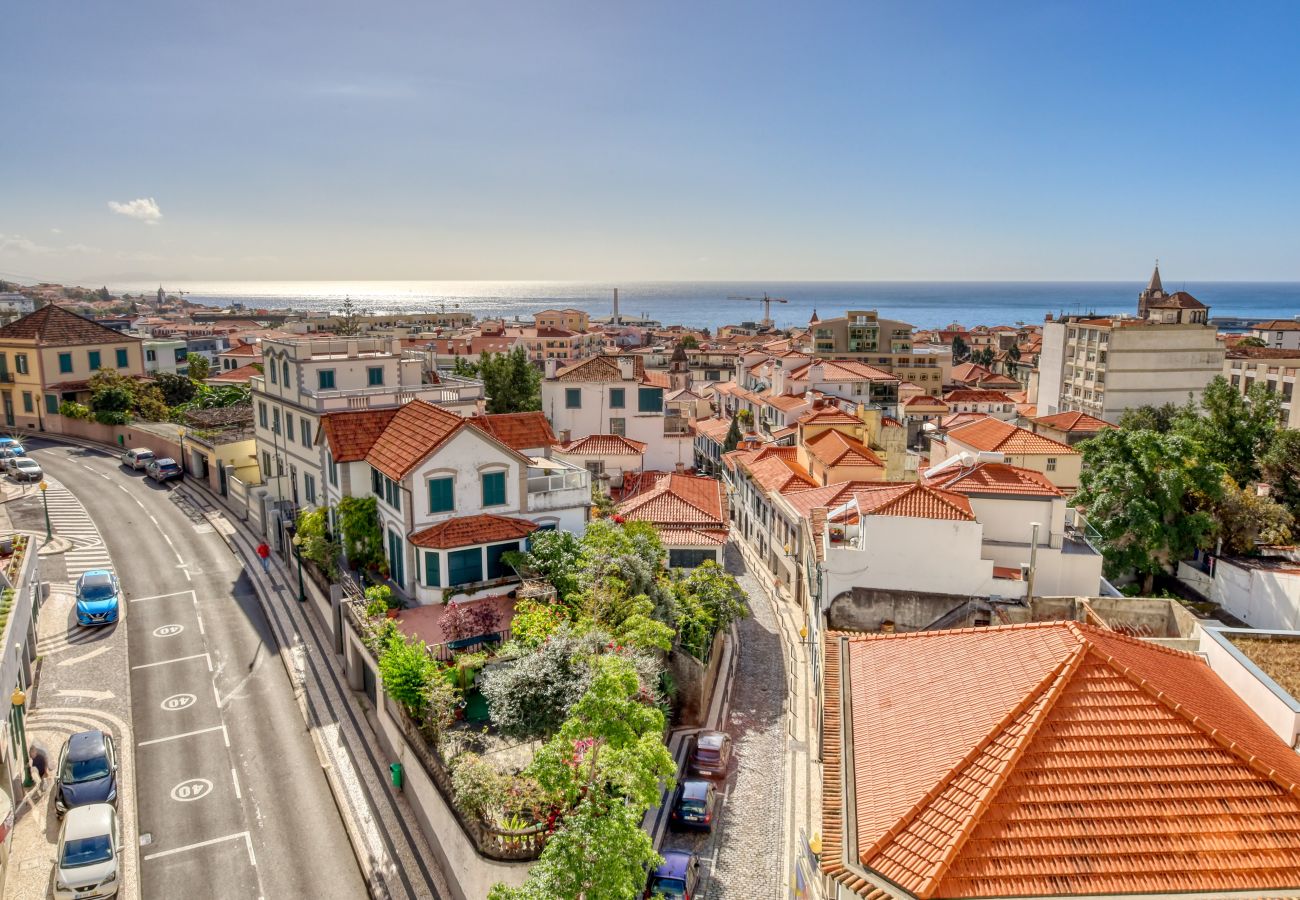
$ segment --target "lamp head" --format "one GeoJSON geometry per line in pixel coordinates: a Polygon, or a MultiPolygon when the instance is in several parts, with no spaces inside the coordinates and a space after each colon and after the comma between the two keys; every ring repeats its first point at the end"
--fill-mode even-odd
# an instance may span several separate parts
{"type": "Polygon", "coordinates": [[[25,703],[25,694],[21,688],[15,688],[11,696],[11,702],[14,707],[22,707],[25,703]]]}
{"type": "Polygon", "coordinates": [[[46,481],[42,480],[39,484],[39,489],[43,492],[47,491],[48,485],[46,481]]]}

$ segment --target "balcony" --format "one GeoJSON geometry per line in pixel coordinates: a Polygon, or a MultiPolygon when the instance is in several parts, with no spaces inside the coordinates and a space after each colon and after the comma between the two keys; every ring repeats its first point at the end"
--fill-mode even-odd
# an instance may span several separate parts
{"type": "Polygon", "coordinates": [[[590,473],[585,469],[553,459],[535,458],[527,471],[527,510],[532,513],[585,506],[591,502],[590,473]]]}
{"type": "MultiPolygon", "coordinates": [[[[286,399],[293,399],[320,412],[389,408],[403,405],[417,399],[444,406],[473,405],[485,397],[481,381],[440,373],[438,384],[399,385],[327,390],[303,388],[296,392],[290,391],[285,392],[286,399]]],[[[250,381],[253,392],[279,396],[277,389],[268,392],[264,376],[254,376],[250,381]]]]}

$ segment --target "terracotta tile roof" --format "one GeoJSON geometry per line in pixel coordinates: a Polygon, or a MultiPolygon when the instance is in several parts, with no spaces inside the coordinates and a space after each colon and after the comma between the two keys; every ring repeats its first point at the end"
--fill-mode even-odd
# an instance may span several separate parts
{"type": "Polygon", "coordinates": [[[865,896],[872,883],[845,866],[844,856],[921,898],[1252,892],[1268,893],[1300,884],[1300,759],[1197,657],[1085,625],[1072,622],[888,635],[826,636],[823,871],[865,896]],[[857,847],[844,848],[846,808],[844,772],[853,768],[857,847]],[[845,715],[849,716],[854,746],[843,748],[845,715]]]}
{"type": "Polygon", "coordinates": [[[973,412],[961,412],[941,417],[939,424],[941,429],[952,429],[976,421],[980,421],[989,417],[987,413],[973,412]]]}
{"type": "Polygon", "coordinates": [[[222,371],[206,379],[207,382],[226,383],[246,383],[253,377],[261,375],[262,371],[253,364],[246,364],[236,368],[222,371]]]}
{"type": "Polygon", "coordinates": [[[721,546],[727,542],[728,534],[726,530],[700,528],[694,529],[672,528],[657,528],[661,542],[666,546],[675,547],[693,546],[698,547],[721,546]]]}
{"type": "Polygon", "coordinates": [[[232,346],[226,350],[222,351],[216,355],[223,356],[242,356],[259,357],[263,355],[259,345],[250,343],[241,343],[232,346]]]}
{"type": "Polygon", "coordinates": [[[1049,416],[1035,418],[1033,421],[1058,431],[1096,433],[1115,426],[1103,420],[1081,412],[1064,412],[1049,416]]]}
{"type": "Polygon", "coordinates": [[[964,363],[954,368],[949,379],[952,383],[969,385],[990,386],[1001,386],[1016,390],[1021,386],[1015,379],[994,373],[985,367],[974,363],[964,363]]]}
{"type": "Polygon", "coordinates": [[[550,447],[557,440],[545,415],[539,411],[528,412],[489,414],[468,418],[470,424],[491,435],[510,448],[519,451],[526,449],[550,447]]]}
{"type": "Polygon", "coordinates": [[[765,396],[762,401],[767,405],[784,412],[789,412],[809,404],[809,400],[805,398],[803,394],[783,394],[772,396],[765,396]]]}
{"type": "Polygon", "coordinates": [[[725,443],[726,436],[730,429],[731,418],[713,418],[693,420],[692,425],[698,434],[702,434],[719,445],[725,443]]]}
{"type": "Polygon", "coordinates": [[[633,440],[617,435],[596,434],[587,436],[565,443],[555,443],[556,452],[567,454],[594,456],[633,455],[643,455],[647,445],[643,442],[633,440]]]}
{"type": "Polygon", "coordinates": [[[925,483],[968,496],[992,495],[1017,496],[1064,496],[1063,492],[1049,481],[1042,473],[1002,463],[985,462],[979,463],[967,470],[950,471],[942,473],[925,483]]]}
{"type": "Polygon", "coordinates": [[[1290,331],[1300,331],[1300,321],[1290,320],[1269,320],[1271,321],[1260,322],[1250,326],[1251,330],[1290,331]]]}
{"type": "Polygon", "coordinates": [[[946,393],[942,398],[950,404],[957,402],[996,403],[1011,404],[1015,401],[1004,392],[995,390],[973,389],[958,389],[946,393]]]}
{"type": "Polygon", "coordinates": [[[336,462],[344,463],[364,460],[372,447],[398,412],[397,408],[331,412],[321,416],[318,439],[326,443],[336,462]]]}
{"type": "Polygon", "coordinates": [[[1177,291],[1164,298],[1148,300],[1147,304],[1148,308],[1203,309],[1208,308],[1193,296],[1185,291],[1177,291]]]}
{"type": "Polygon", "coordinates": [[[947,437],[975,450],[994,451],[1016,454],[1078,455],[1078,451],[1056,441],[991,417],[949,429],[947,437]]]}
{"type": "Polygon", "coordinates": [[[925,407],[929,409],[945,410],[949,409],[948,404],[942,399],[922,394],[908,398],[903,404],[904,407],[925,407]]]}
{"type": "Polygon", "coordinates": [[[41,345],[52,346],[139,343],[141,339],[114,330],[54,304],[50,304],[0,328],[0,340],[39,341],[41,345]]]}
{"type": "Polygon", "coordinates": [[[835,406],[825,406],[819,409],[812,410],[799,417],[797,421],[802,424],[830,425],[837,424],[849,424],[862,425],[861,421],[854,416],[841,410],[835,406]]]}
{"type": "MultiPolygon", "coordinates": [[[[610,355],[598,355],[556,370],[555,380],[574,382],[619,382],[624,380],[617,361],[619,357],[610,355]]],[[[642,357],[634,354],[627,354],[625,358],[633,359],[634,381],[652,386],[670,387],[668,375],[662,372],[647,372],[642,357]]]]}
{"type": "Polygon", "coordinates": [[[401,407],[366,455],[366,461],[390,478],[396,480],[403,477],[434,450],[466,424],[466,420],[452,412],[421,400],[414,400],[401,407]]]}
{"type": "Polygon", "coordinates": [[[883,467],[884,463],[872,450],[860,442],[838,431],[828,429],[803,442],[807,452],[827,466],[872,466],[883,467]]]}
{"type": "Polygon", "coordinates": [[[880,482],[856,481],[830,483],[823,487],[792,491],[783,495],[785,500],[800,517],[807,517],[812,510],[820,507],[833,508],[845,502],[858,492],[880,486],[880,482]]]}
{"type": "Polygon", "coordinates": [[[960,521],[974,521],[975,517],[966,496],[918,482],[878,485],[854,494],[859,510],[864,515],[893,516],[960,521]]]}
{"type": "MultiPolygon", "coordinates": [[[[817,482],[795,459],[793,453],[789,455],[770,454],[760,450],[751,460],[738,462],[762,490],[768,493],[784,493],[817,486],[817,482]]],[[[795,452],[797,448],[790,447],[784,448],[795,452]]]]}
{"type": "Polygon", "coordinates": [[[715,479],[678,474],[672,474],[658,480],[651,489],[641,491],[618,505],[618,513],[628,519],[651,522],[656,525],[673,526],[702,526],[725,529],[722,495],[723,483],[715,479]]]}
{"type": "Polygon", "coordinates": [[[859,361],[814,359],[790,372],[789,377],[797,381],[812,379],[814,366],[822,366],[822,374],[813,380],[820,382],[855,382],[864,381],[901,382],[899,376],[874,366],[859,361]]]}
{"type": "Polygon", "coordinates": [[[1229,359],[1300,359],[1300,349],[1294,349],[1230,346],[1225,353],[1229,359]]]}
{"type": "Polygon", "coordinates": [[[540,526],[527,520],[490,514],[480,514],[449,519],[413,534],[409,540],[415,546],[433,549],[448,549],[522,539],[534,532],[540,526]]]}

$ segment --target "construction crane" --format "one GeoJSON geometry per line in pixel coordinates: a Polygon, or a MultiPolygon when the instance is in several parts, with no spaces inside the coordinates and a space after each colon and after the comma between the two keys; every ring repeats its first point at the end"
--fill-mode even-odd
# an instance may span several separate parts
{"type": "Polygon", "coordinates": [[[760,302],[764,304],[764,317],[761,323],[763,327],[771,328],[773,324],[770,311],[772,303],[779,303],[783,304],[788,303],[788,300],[781,298],[772,298],[766,293],[761,297],[739,296],[731,296],[727,298],[730,300],[760,302]]]}

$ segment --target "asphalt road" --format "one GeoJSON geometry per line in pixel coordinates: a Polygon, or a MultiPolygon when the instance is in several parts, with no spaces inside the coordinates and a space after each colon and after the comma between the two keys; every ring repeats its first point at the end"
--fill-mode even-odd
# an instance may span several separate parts
{"type": "Polygon", "coordinates": [[[268,626],[247,573],[208,523],[176,493],[118,465],[116,459],[86,450],[32,441],[34,457],[81,500],[101,530],[126,596],[132,726],[134,734],[141,893],[143,897],[219,896],[225,898],[366,897],[363,881],[268,626]]]}

